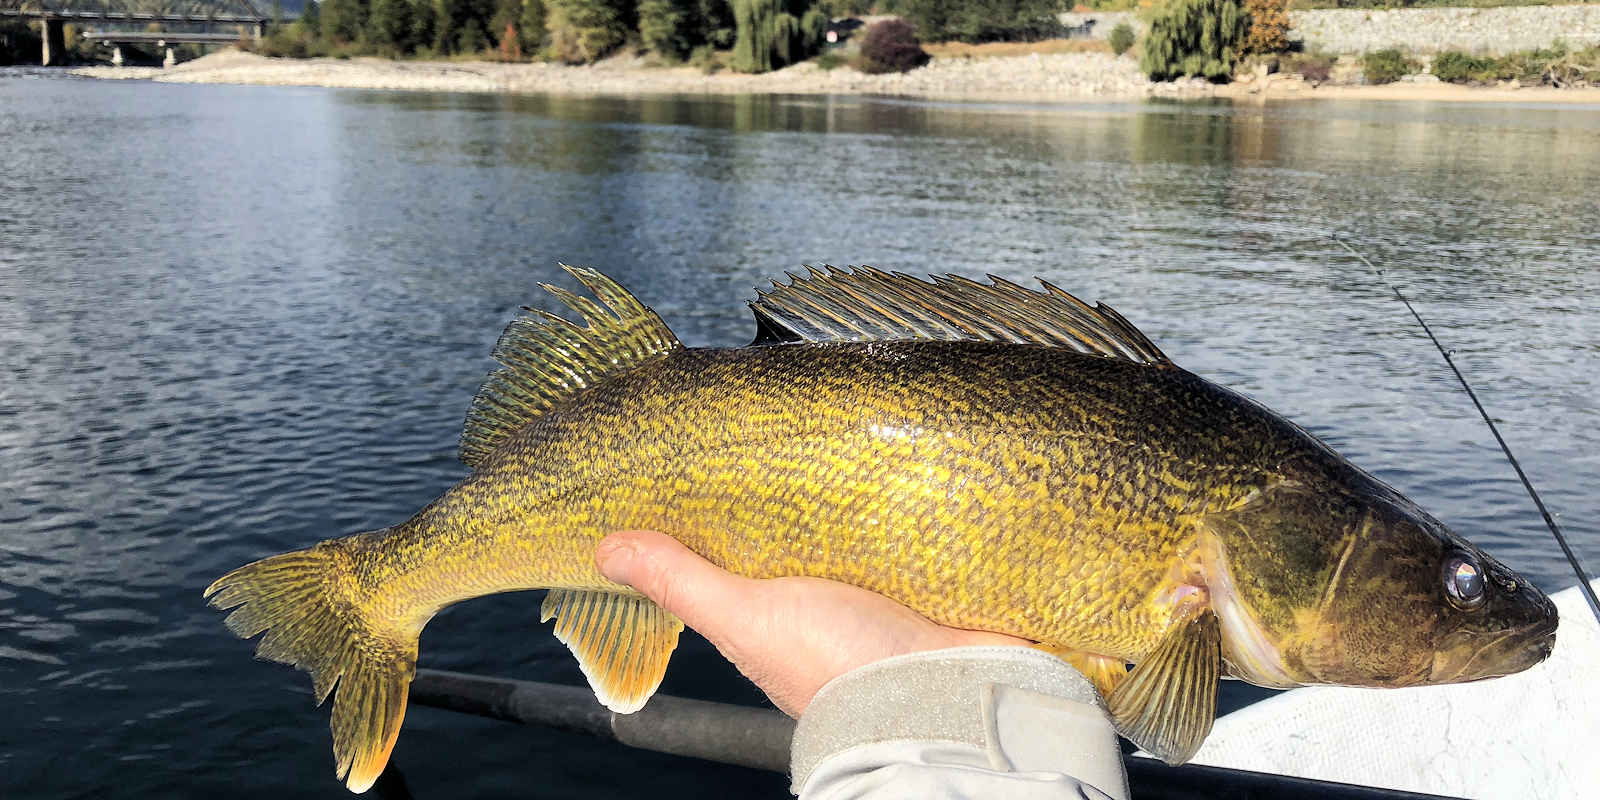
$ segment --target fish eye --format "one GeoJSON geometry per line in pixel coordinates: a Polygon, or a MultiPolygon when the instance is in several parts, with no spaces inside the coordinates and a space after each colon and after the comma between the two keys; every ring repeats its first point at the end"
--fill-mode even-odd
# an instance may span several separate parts
{"type": "Polygon", "coordinates": [[[1456,553],[1446,558],[1443,567],[1443,577],[1445,593],[1452,604],[1464,610],[1470,610],[1481,606],[1485,598],[1485,579],[1483,567],[1470,554],[1456,553]]]}

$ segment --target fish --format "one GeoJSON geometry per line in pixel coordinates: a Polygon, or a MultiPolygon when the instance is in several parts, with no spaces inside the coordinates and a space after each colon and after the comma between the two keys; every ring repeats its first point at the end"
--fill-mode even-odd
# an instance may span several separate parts
{"type": "Polygon", "coordinates": [[[490,593],[546,589],[540,616],[576,657],[599,702],[621,714],[639,710],[660,684],[684,623],[627,586],[609,582],[594,565],[597,541],[617,530],[663,531],[719,566],[747,577],[807,576],[845,582],[889,597],[942,625],[1020,636],[1081,670],[1100,692],[1118,732],[1173,765],[1190,759],[1212,727],[1219,678],[1281,688],[1318,684],[1399,687],[1470,681],[1514,673],[1542,661],[1553,648],[1558,613],[1539,589],[1299,426],[1247,397],[1178,367],[1124,316],[1042,281],[1036,290],[991,275],[988,283],[951,275],[926,280],[869,267],[814,269],[756,293],[756,341],[734,348],[686,348],[651,308],[598,270],[565,267],[593,298],[544,284],[583,321],[525,307],[493,349],[498,364],[472,402],[459,447],[471,474],[404,522],[264,559],[226,573],[203,592],[238,637],[259,637],[257,656],[308,671],[319,706],[330,697],[335,776],[360,793],[379,777],[399,734],[422,629],[445,606],[490,593]]]}

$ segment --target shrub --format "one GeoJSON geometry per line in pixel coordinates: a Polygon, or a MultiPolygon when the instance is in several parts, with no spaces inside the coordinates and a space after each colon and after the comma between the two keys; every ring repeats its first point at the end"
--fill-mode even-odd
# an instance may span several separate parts
{"type": "Polygon", "coordinates": [[[1494,80],[1496,65],[1496,59],[1475,57],[1459,51],[1447,51],[1438,55],[1433,62],[1432,73],[1442,81],[1456,83],[1464,83],[1474,81],[1488,82],[1494,80]]]}
{"type": "Polygon", "coordinates": [[[903,0],[898,4],[900,11],[922,38],[930,42],[955,41],[978,43],[993,41],[1035,41],[1062,35],[1063,29],[1057,15],[1062,8],[1059,0],[903,0]]]}
{"type": "Polygon", "coordinates": [[[715,48],[708,44],[694,48],[688,62],[692,66],[707,74],[714,73],[722,68],[722,64],[716,57],[715,48]]]}
{"type": "Polygon", "coordinates": [[[620,3],[609,0],[547,0],[546,5],[546,25],[552,57],[570,64],[588,63],[602,58],[624,42],[629,32],[620,3]]]}
{"type": "Polygon", "coordinates": [[[683,31],[686,14],[671,0],[641,0],[637,6],[639,34],[644,45],[651,50],[670,59],[679,59],[688,49],[688,41],[683,31]]]}
{"type": "Polygon", "coordinates": [[[1120,56],[1131,48],[1135,42],[1135,34],[1132,28],[1124,21],[1115,26],[1109,35],[1108,42],[1115,55],[1120,56]]]}
{"type": "Polygon", "coordinates": [[[1296,53],[1279,58],[1280,72],[1299,74],[1307,81],[1315,85],[1329,80],[1335,61],[1334,57],[1312,53],[1296,53]]]}
{"type": "Polygon", "coordinates": [[[1241,53],[1240,49],[1246,25],[1246,18],[1234,0],[1174,0],[1152,20],[1144,42],[1140,67],[1154,80],[1167,80],[1182,76],[1201,76],[1215,81],[1227,79],[1241,53]]]}
{"type": "Polygon", "coordinates": [[[1242,47],[1244,53],[1276,53],[1285,51],[1288,47],[1288,33],[1290,26],[1287,10],[1288,0],[1244,0],[1244,9],[1249,19],[1242,47]]]}
{"type": "Polygon", "coordinates": [[[1364,76],[1369,84],[1383,84],[1395,82],[1416,69],[1416,64],[1397,49],[1390,48],[1366,53],[1361,59],[1364,76]]]}
{"type": "Polygon", "coordinates": [[[876,23],[868,28],[861,43],[858,57],[857,68],[866,73],[873,74],[908,71],[926,63],[930,58],[920,45],[914,27],[903,19],[891,19],[876,23]]]}
{"type": "Polygon", "coordinates": [[[813,62],[818,69],[825,71],[830,71],[846,63],[845,59],[836,53],[830,52],[826,52],[813,59],[813,62]]]}

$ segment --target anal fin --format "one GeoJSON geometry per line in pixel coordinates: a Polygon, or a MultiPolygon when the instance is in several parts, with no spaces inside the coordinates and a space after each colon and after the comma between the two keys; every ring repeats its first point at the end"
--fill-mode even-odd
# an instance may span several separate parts
{"type": "Polygon", "coordinates": [[[1216,615],[1207,608],[1175,623],[1149,657],[1138,664],[1108,698],[1108,709],[1120,734],[1172,766],[1189,761],[1209,733],[1214,720],[1220,667],[1220,631],[1216,615]]]}
{"type": "Polygon", "coordinates": [[[682,621],[646,598],[608,592],[552,589],[548,593],[541,610],[541,622],[556,618],[555,635],[576,657],[598,700],[609,709],[621,713],[631,713],[640,709],[659,686],[683,626],[682,621]]]}
{"type": "Polygon", "coordinates": [[[1102,696],[1108,698],[1127,676],[1127,664],[1119,659],[1065,647],[1039,643],[1035,647],[1057,656],[1089,679],[1102,696]]]}

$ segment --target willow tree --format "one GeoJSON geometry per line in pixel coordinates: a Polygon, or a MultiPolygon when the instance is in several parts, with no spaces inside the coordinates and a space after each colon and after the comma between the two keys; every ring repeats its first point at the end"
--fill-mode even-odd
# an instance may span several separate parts
{"type": "Polygon", "coordinates": [[[803,60],[819,49],[826,31],[828,17],[807,0],[792,0],[786,5],[779,0],[731,0],[736,26],[733,60],[733,68],[739,71],[757,73],[803,60]]]}

